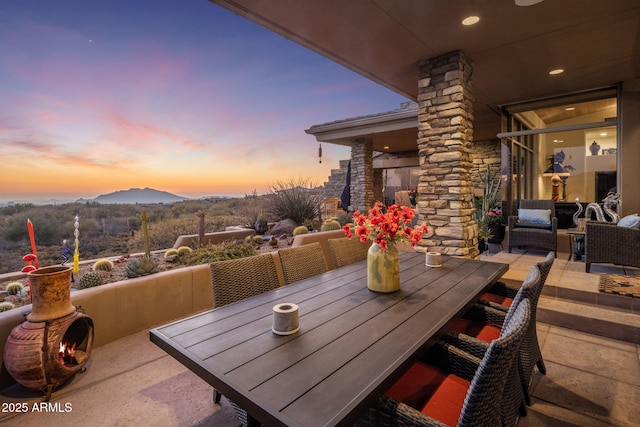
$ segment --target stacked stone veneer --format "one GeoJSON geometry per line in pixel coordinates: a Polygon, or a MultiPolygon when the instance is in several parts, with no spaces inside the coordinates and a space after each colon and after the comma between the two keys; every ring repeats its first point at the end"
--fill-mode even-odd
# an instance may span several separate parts
{"type": "Polygon", "coordinates": [[[364,212],[371,208],[374,204],[373,155],[372,141],[367,139],[358,139],[353,142],[351,153],[351,204],[350,211],[358,210],[364,212]]]}
{"type": "Polygon", "coordinates": [[[478,141],[474,142],[473,151],[472,180],[474,189],[480,189],[484,190],[485,183],[481,178],[480,173],[484,173],[486,171],[486,167],[489,166],[491,175],[500,175],[501,171],[501,144],[499,140],[490,140],[486,141],[478,141]]]}
{"type": "Polygon", "coordinates": [[[464,52],[457,51],[422,62],[419,69],[418,118],[418,145],[421,169],[420,182],[418,186],[419,198],[418,207],[419,221],[428,223],[428,235],[420,246],[422,250],[437,251],[445,254],[476,258],[479,253],[477,247],[477,225],[474,219],[472,170],[473,162],[473,118],[471,81],[472,71],[471,65],[464,52]]]}
{"type": "Polygon", "coordinates": [[[348,168],[349,160],[339,160],[339,169],[332,169],[331,174],[326,182],[323,184],[326,196],[334,198],[340,198],[346,184],[346,179],[348,168]]]}

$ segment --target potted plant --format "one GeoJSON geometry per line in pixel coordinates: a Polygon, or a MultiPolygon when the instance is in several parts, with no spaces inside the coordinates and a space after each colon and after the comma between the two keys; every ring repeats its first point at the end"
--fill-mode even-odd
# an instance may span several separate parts
{"type": "Polygon", "coordinates": [[[482,253],[488,249],[488,243],[487,243],[493,236],[490,231],[486,226],[483,226],[479,229],[478,234],[478,248],[480,253],[482,253]]]}
{"type": "Polygon", "coordinates": [[[504,217],[502,213],[502,209],[496,207],[486,212],[484,212],[483,217],[480,223],[482,229],[486,228],[490,232],[492,236],[488,238],[489,243],[500,243],[504,240],[505,234],[505,224],[504,217]]]}

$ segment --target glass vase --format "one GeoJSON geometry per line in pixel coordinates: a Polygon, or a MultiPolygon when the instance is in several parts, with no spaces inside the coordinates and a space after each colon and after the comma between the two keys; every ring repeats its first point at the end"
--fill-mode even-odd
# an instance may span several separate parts
{"type": "Polygon", "coordinates": [[[373,243],[368,250],[367,259],[367,285],[370,290],[377,292],[387,293],[394,292],[400,289],[400,277],[399,254],[396,245],[389,245],[386,250],[382,250],[378,244],[373,243]]]}

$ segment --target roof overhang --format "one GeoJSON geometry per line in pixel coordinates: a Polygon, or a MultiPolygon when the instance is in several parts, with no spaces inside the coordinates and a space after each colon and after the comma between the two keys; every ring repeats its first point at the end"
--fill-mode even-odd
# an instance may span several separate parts
{"type": "Polygon", "coordinates": [[[373,142],[373,151],[389,152],[416,151],[418,121],[417,116],[417,103],[408,103],[399,109],[383,113],[336,121],[323,124],[314,125],[304,131],[308,134],[314,135],[318,141],[347,146],[351,146],[356,139],[367,139],[373,142]]]}
{"type": "Polygon", "coordinates": [[[210,0],[314,51],[412,100],[416,100],[418,93],[417,75],[419,62],[456,50],[463,50],[473,63],[474,138],[478,140],[494,138],[501,128],[497,106],[517,101],[605,86],[623,82],[626,87],[640,87],[640,2],[636,0],[546,0],[528,7],[517,6],[513,0],[470,0],[462,1],[428,0],[323,0],[285,0],[274,2],[247,0],[210,0]],[[480,23],[470,27],[461,26],[462,19],[470,15],[480,16],[480,23]],[[550,77],[549,70],[561,67],[566,71],[562,74],[550,77]]]}

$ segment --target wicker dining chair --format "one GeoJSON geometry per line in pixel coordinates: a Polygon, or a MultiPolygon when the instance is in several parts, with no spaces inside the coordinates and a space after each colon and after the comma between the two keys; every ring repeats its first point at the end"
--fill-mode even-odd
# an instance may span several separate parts
{"type": "MultiPolygon", "coordinates": [[[[541,352],[537,335],[536,320],[537,307],[540,296],[555,259],[553,252],[549,252],[544,260],[535,264],[538,268],[540,272],[540,281],[530,298],[531,302],[532,316],[531,323],[528,334],[527,350],[523,349],[524,355],[527,359],[524,364],[525,370],[531,375],[536,364],[540,373],[546,374],[546,369],[541,352]]],[[[496,282],[481,298],[479,302],[507,313],[511,304],[507,301],[514,298],[518,290],[502,282],[496,282]]]]}
{"type": "Polygon", "coordinates": [[[557,218],[555,212],[555,202],[552,200],[530,200],[524,199],[520,201],[519,209],[536,210],[550,210],[549,224],[545,224],[534,222],[524,222],[517,216],[508,216],[508,252],[511,253],[514,246],[522,246],[533,247],[546,250],[551,250],[557,253],[557,218]]]}
{"type": "Polygon", "coordinates": [[[350,239],[346,237],[342,237],[343,238],[328,239],[328,243],[330,248],[334,263],[337,268],[344,266],[363,260],[367,258],[368,245],[355,238],[350,239]]]}
{"type": "Polygon", "coordinates": [[[517,307],[505,328],[503,335],[491,343],[482,358],[478,358],[446,343],[438,342],[427,354],[425,360],[414,363],[404,375],[357,421],[356,426],[444,426],[448,425],[465,426],[505,426],[501,409],[505,387],[515,361],[530,318],[530,308],[529,301],[525,299],[517,307]],[[434,378],[440,381],[444,379],[437,387],[433,382],[434,378]]]}
{"type": "Polygon", "coordinates": [[[274,260],[272,254],[262,254],[254,256],[231,260],[214,262],[210,265],[214,300],[214,307],[219,307],[256,295],[280,287],[274,260]]]}
{"type": "Polygon", "coordinates": [[[283,271],[285,285],[300,281],[305,279],[328,271],[328,266],[324,256],[321,244],[317,242],[312,243],[296,247],[282,249],[278,251],[283,271]]]}
{"type": "MultiPolygon", "coordinates": [[[[538,265],[543,263],[546,270],[549,264],[544,261],[533,266],[516,295],[508,312],[477,304],[473,307],[454,323],[448,333],[443,336],[443,340],[479,357],[486,352],[489,342],[502,334],[505,326],[509,321],[514,312],[514,307],[525,299],[529,301],[531,308],[531,318],[519,352],[517,367],[513,377],[518,380],[518,386],[520,390],[510,388],[509,410],[513,418],[523,399],[526,405],[531,405],[528,389],[534,366],[538,363],[538,367],[541,373],[545,374],[546,370],[543,363],[538,341],[535,320],[535,307],[537,307],[537,300],[541,291],[542,273],[538,265]]],[[[521,412],[525,413],[524,408],[520,408],[521,412]]]]}
{"type": "MultiPolygon", "coordinates": [[[[210,266],[213,291],[214,307],[220,307],[279,287],[278,277],[274,260],[272,255],[268,253],[254,256],[231,260],[214,262],[210,266]]],[[[214,402],[219,403],[222,395],[214,388],[214,402]]]]}

